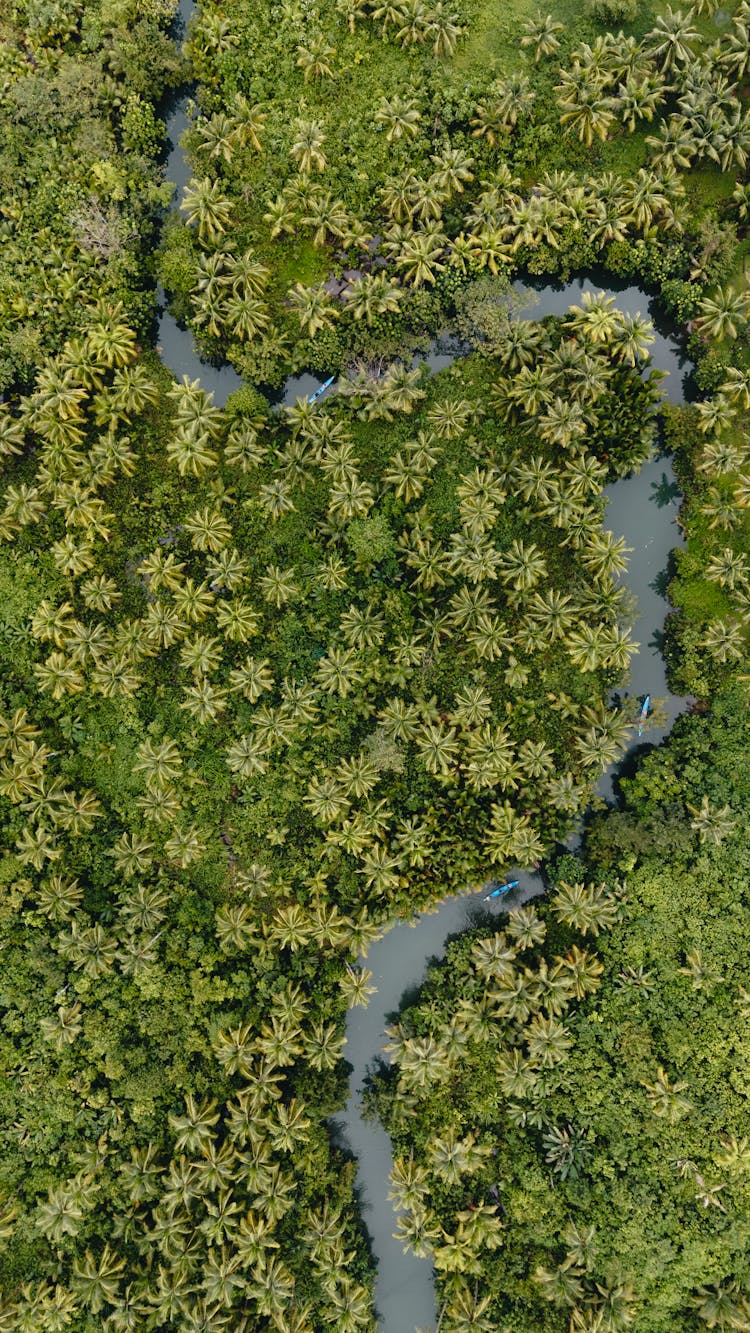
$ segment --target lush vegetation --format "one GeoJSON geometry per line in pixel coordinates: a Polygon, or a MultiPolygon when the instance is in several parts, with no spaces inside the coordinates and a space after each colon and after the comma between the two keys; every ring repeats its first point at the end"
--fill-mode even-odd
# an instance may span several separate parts
{"type": "Polygon", "coordinates": [[[676,11],[642,13],[632,31],[604,32],[594,12],[568,25],[519,8],[489,44],[482,40],[483,21],[493,13],[423,0],[395,0],[394,4],[327,2],[313,6],[236,4],[229,15],[207,2],[192,26],[189,47],[199,80],[199,112],[187,139],[195,173],[181,200],[185,222],[170,229],[162,263],[164,282],[208,351],[228,355],[250,378],[274,380],[288,362],[334,369],[355,352],[369,357],[452,320],[454,298],[467,276],[516,270],[560,275],[602,261],[619,274],[638,274],[666,289],[666,300],[681,319],[727,308],[744,321],[746,301],[738,291],[712,289],[733,275],[746,204],[742,186],[730,203],[734,175],[744,172],[750,144],[738,88],[747,72],[747,6],[741,4],[730,23],[676,11]]]}
{"type": "MultiPolygon", "coordinates": [[[[367,975],[351,965],[378,925],[395,912],[481,877],[488,862],[535,861],[586,801],[598,772],[615,756],[629,724],[602,701],[629,659],[628,633],[620,628],[622,545],[602,530],[600,495],[610,449],[635,458],[649,446],[651,389],[627,366],[630,324],[608,310],[613,343],[592,340],[590,304],[546,330],[529,324],[525,349],[509,340],[505,362],[524,354],[515,378],[478,356],[433,381],[397,366],[378,379],[355,375],[329,407],[299,405],[273,420],[246,389],[221,413],[195,383],[167,387],[150,374],[120,313],[93,307],[90,327],[40,371],[35,391],[4,414],[10,473],[3,514],[7,581],[2,793],[11,808],[4,826],[7,970],[4,996],[10,1031],[4,1174],[18,1213],[8,1263],[55,1268],[70,1297],[119,1326],[126,1289],[136,1314],[158,1326],[170,1308],[150,1273],[162,1258],[185,1267],[173,1310],[191,1294],[231,1311],[239,1299],[268,1316],[307,1298],[328,1313],[363,1304],[352,1274],[324,1282],[333,1254],[314,1229],[333,1180],[320,1116],[339,1099],[345,1002],[367,998],[367,975]],[[553,401],[535,416],[516,388],[529,373],[548,383],[553,401]],[[105,1234],[110,1248],[95,1255],[90,1241],[105,1234]]],[[[333,1209],[324,1235],[337,1246],[344,1223],[333,1209]]]]}
{"type": "Polygon", "coordinates": [[[2,5],[0,17],[0,392],[20,383],[31,385],[35,369],[87,320],[86,308],[98,298],[109,303],[121,300],[140,336],[148,333],[155,308],[148,250],[157,240],[160,217],[171,198],[173,189],[162,181],[159,160],[165,130],[157,112],[160,98],[184,79],[183,61],[168,31],[174,7],[170,0],[20,0],[2,5]]]}
{"type": "Polygon", "coordinates": [[[750,1315],[747,1063],[750,1058],[750,981],[746,945],[750,921],[746,831],[750,798],[745,692],[721,696],[709,717],[679,721],[668,746],[650,755],[626,786],[624,808],[594,822],[583,861],[566,854],[552,870],[553,892],[540,903],[511,910],[495,930],[476,929],[449,945],[445,962],[433,968],[417,1002],[404,1010],[390,1031],[390,1069],[379,1077],[372,1097],[394,1138],[393,1198],[404,1243],[434,1260],[446,1330],[604,1330],[743,1329],[750,1315]]]}
{"type": "Polygon", "coordinates": [[[623,543],[606,530],[602,486],[641,464],[662,429],[687,495],[667,649],[675,683],[706,701],[719,682],[724,700],[645,764],[619,810],[592,826],[586,865],[560,862],[550,903],[512,916],[505,935],[466,937],[393,1033],[394,1063],[372,1096],[397,1139],[403,1234],[434,1255],[447,1301],[443,1328],[601,1328],[747,1325],[742,1065],[746,921],[738,896],[747,778],[733,677],[745,670],[750,579],[746,421],[750,405],[744,260],[748,6],[715,15],[710,0],[687,13],[630,0],[562,1],[548,17],[526,6],[420,1],[200,5],[182,53],[175,40],[173,0],[16,0],[0,12],[0,662],[0,933],[3,949],[0,1127],[0,1329],[15,1333],[373,1329],[372,1269],[353,1194],[354,1164],[331,1144],[325,1120],[345,1099],[344,1013],[371,993],[361,954],[396,915],[543,857],[569,833],[601,772],[619,755],[634,718],[607,702],[632,653],[623,543]],[[596,263],[649,285],[690,334],[701,401],[660,415],[649,324],[593,292],[559,320],[518,319],[507,274],[565,275],[596,263]],[[208,356],[230,358],[248,382],[220,409],[197,381],[173,381],[153,349],[157,272],[208,356]],[[165,94],[196,79],[188,148],[194,173],[176,214],[163,175],[165,94]],[[339,372],[335,395],[274,413],[260,390],[300,367],[339,372]],[[465,353],[437,377],[412,362],[432,332],[457,330],[465,353]],[[698,1068],[685,1071],[698,1011],[706,1025],[698,1068]]]}

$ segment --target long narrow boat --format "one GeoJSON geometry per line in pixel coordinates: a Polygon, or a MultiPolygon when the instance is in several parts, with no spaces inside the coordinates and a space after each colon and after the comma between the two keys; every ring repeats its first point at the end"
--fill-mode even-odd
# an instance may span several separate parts
{"type": "Polygon", "coordinates": [[[520,880],[511,880],[504,883],[493,888],[489,894],[485,897],[484,901],[487,902],[501,897],[520,884],[520,880]]]}
{"type": "Polygon", "coordinates": [[[307,403],[313,403],[323,396],[326,390],[332,386],[335,380],[335,376],[332,375],[313,392],[308,396],[307,403]]]}
{"type": "Polygon", "coordinates": [[[650,695],[648,694],[644,697],[639,717],[637,733],[639,737],[642,735],[648,715],[650,706],[650,695]]]}

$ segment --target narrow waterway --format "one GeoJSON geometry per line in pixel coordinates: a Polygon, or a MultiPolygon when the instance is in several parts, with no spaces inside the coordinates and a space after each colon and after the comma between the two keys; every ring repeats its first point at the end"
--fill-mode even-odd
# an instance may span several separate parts
{"type": "MultiPolygon", "coordinates": [[[[367,1008],[348,1013],[346,1055],[352,1067],[349,1099],[344,1113],[335,1120],[337,1134],[358,1160],[357,1181],[365,1221],[377,1262],[376,1303],[381,1333],[411,1333],[435,1329],[437,1317],[432,1269],[429,1262],[404,1253],[392,1234],[396,1220],[386,1194],[392,1161],[388,1136],[380,1127],[361,1119],[361,1095],[370,1065],[382,1052],[386,1022],[398,1011],[404,994],[420,985],[430,960],[442,955],[447,939],[468,925],[502,915],[502,907],[486,908],[481,891],[449,899],[433,911],[396,925],[370,949],[365,964],[372,970],[377,991],[367,1008]]],[[[632,636],[640,645],[622,692],[638,697],[648,693],[663,704],[662,725],[640,741],[634,736],[630,748],[661,740],[687,701],[668,692],[661,648],[664,621],[667,613],[666,582],[670,551],[681,542],[677,521],[680,497],[669,458],[657,458],[633,476],[607,487],[606,527],[625,538],[631,550],[625,583],[638,601],[632,636]]],[[[623,312],[647,314],[656,328],[651,363],[665,373],[664,394],[672,402],[684,401],[686,374],[691,370],[681,340],[663,323],[649,296],[636,287],[615,285],[594,275],[564,284],[514,284],[516,313],[525,319],[564,314],[572,304],[579,304],[584,291],[607,288],[623,312]]],[[[220,407],[243,382],[231,366],[214,367],[200,360],[189,331],[180,328],[165,307],[159,322],[158,349],[165,363],[176,375],[198,378],[220,407]]],[[[191,174],[178,140],[188,125],[188,94],[173,105],[166,126],[172,146],[166,164],[166,176],[181,190],[191,174]]],[[[279,398],[287,404],[312,392],[322,382],[311,374],[289,377],[279,398]]],[[[521,880],[508,905],[520,903],[545,891],[541,875],[519,871],[512,876],[521,880]]],[[[450,344],[437,341],[425,359],[434,373],[449,365],[458,352],[450,344]]],[[[602,777],[598,793],[612,800],[615,767],[602,777]]],[[[179,16],[185,26],[195,8],[191,0],[180,0],[179,16]]]]}

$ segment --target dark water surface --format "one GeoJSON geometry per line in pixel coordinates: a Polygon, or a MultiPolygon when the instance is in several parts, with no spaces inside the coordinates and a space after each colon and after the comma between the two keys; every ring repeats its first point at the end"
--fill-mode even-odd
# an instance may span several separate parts
{"type": "MultiPolygon", "coordinates": [[[[361,1119],[361,1094],[369,1065],[382,1053],[385,1023],[396,1014],[405,993],[421,985],[429,961],[442,955],[447,938],[468,926],[502,916],[502,908],[485,908],[481,890],[444,901],[436,910],[396,924],[371,947],[366,961],[378,990],[366,1009],[353,1009],[348,1014],[346,1055],[352,1067],[349,1099],[344,1113],[335,1120],[337,1135],[358,1159],[357,1178],[366,1226],[378,1264],[376,1302],[381,1333],[409,1333],[436,1328],[437,1316],[432,1265],[404,1252],[392,1235],[396,1219],[386,1193],[392,1161],[389,1138],[382,1129],[361,1119]]],[[[649,731],[641,741],[634,737],[629,748],[660,741],[687,701],[668,692],[660,642],[668,606],[665,593],[670,550],[682,543],[676,522],[680,499],[669,457],[650,462],[637,474],[605,488],[608,504],[604,523],[617,536],[624,535],[631,550],[625,583],[638,600],[632,638],[641,645],[631,664],[629,678],[621,693],[664,700],[664,727],[649,731]]],[[[635,286],[614,287],[611,276],[600,282],[596,275],[562,284],[513,283],[519,317],[539,319],[549,314],[562,315],[588,290],[612,293],[620,310],[649,317],[657,334],[651,349],[652,364],[667,374],[662,389],[670,402],[683,402],[690,365],[681,339],[664,322],[649,295],[635,286]]],[[[212,367],[199,358],[190,335],[165,309],[159,321],[158,346],[162,359],[177,377],[198,378],[220,407],[243,382],[231,366],[212,367]]],[[[171,145],[165,172],[180,193],[192,174],[178,142],[188,123],[188,95],[173,102],[166,125],[171,145]]],[[[309,373],[288,378],[278,400],[289,404],[315,390],[322,381],[309,373]]],[[[541,875],[517,870],[512,876],[522,881],[507,905],[516,905],[545,891],[541,875]]],[[[425,360],[434,373],[451,364],[457,351],[448,343],[436,341],[425,360]]],[[[599,794],[612,799],[616,766],[601,778],[599,794]]],[[[194,10],[193,0],[180,0],[179,16],[185,26],[194,10]]]]}

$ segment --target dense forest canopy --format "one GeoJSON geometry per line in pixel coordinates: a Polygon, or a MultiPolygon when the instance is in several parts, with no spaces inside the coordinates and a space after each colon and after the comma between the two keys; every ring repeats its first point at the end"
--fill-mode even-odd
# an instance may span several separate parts
{"type": "Polygon", "coordinates": [[[624,805],[593,824],[585,863],[558,862],[549,904],[511,916],[504,938],[466,937],[392,1033],[394,1066],[372,1093],[406,1165],[396,1188],[404,1236],[434,1255],[446,1300],[443,1333],[474,1327],[593,1329],[744,1326],[748,1323],[743,1063],[747,1001],[743,746],[750,562],[746,255],[748,11],[602,0],[542,12],[476,0],[198,5],[181,48],[173,0],[9,0],[0,7],[0,932],[3,946],[0,1129],[0,1329],[15,1331],[373,1330],[372,1265],[354,1194],[354,1163],[330,1141],[326,1120],[345,1100],[344,1014],[371,993],[363,953],[396,916],[540,859],[567,836],[635,719],[609,701],[633,653],[624,543],[607,530],[602,488],[666,444],[686,495],[666,646],[672,682],[706,707],[637,772],[624,805]],[[557,320],[520,319],[506,277],[516,272],[562,277],[593,265],[647,285],[683,330],[696,365],[694,405],[664,409],[649,363],[652,329],[597,288],[557,320]],[[199,382],[167,373],[156,348],[157,278],[209,357],[231,359],[246,383],[220,408],[199,382]],[[176,210],[163,169],[169,94],[191,81],[190,180],[176,210]],[[267,389],[300,367],[338,376],[329,399],[272,411],[267,389]],[[463,349],[449,370],[432,377],[414,356],[444,329],[458,333],[463,349]],[[704,1027],[697,1070],[686,1068],[698,1013],[704,1027]]]}
{"type": "Polygon", "coordinates": [[[392,1194],[403,1241],[435,1262],[447,1329],[601,1330],[743,1329],[750,1316],[748,1087],[750,984],[746,945],[750,916],[747,882],[748,755],[745,693],[721,695],[709,718],[678,721],[668,746],[648,757],[626,786],[625,807],[594,822],[585,860],[563,855],[553,870],[554,890],[544,902],[512,910],[495,931],[477,929],[450,944],[445,962],[434,968],[417,1002],[403,1011],[390,1033],[391,1071],[378,1079],[373,1099],[395,1140],[392,1194]]]}

